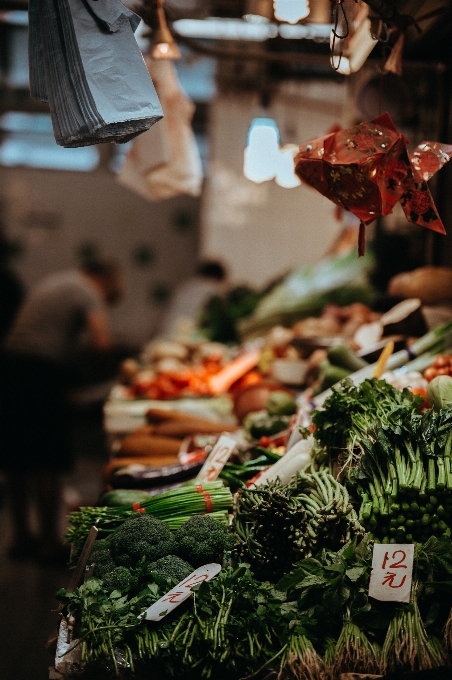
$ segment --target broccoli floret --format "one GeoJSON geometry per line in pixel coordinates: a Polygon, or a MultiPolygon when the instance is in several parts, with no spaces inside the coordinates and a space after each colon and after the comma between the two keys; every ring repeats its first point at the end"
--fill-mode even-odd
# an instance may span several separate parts
{"type": "Polygon", "coordinates": [[[92,550],[91,555],[95,554],[98,551],[103,550],[101,551],[108,550],[109,550],[110,544],[109,539],[97,539],[94,544],[92,550]]]}
{"type": "Polygon", "coordinates": [[[105,574],[102,578],[104,590],[109,593],[115,590],[117,590],[122,593],[128,592],[135,584],[135,580],[130,571],[126,567],[121,566],[113,568],[113,570],[105,574]]]}
{"type": "Polygon", "coordinates": [[[176,531],[175,536],[178,554],[196,567],[216,560],[220,560],[224,551],[232,549],[235,543],[235,539],[228,531],[227,527],[207,515],[195,515],[188,520],[185,524],[176,531]]]}
{"type": "Polygon", "coordinates": [[[171,531],[166,523],[151,516],[141,513],[128,519],[115,531],[110,540],[111,554],[118,565],[128,567],[133,566],[144,556],[151,562],[175,552],[175,540],[171,531]]]}
{"type": "Polygon", "coordinates": [[[174,580],[178,583],[188,576],[193,571],[193,567],[184,560],[174,555],[170,555],[163,557],[158,560],[147,565],[147,574],[154,574],[160,577],[174,580]]]}
{"type": "Polygon", "coordinates": [[[113,559],[107,544],[103,540],[99,540],[94,546],[90,558],[90,562],[95,564],[93,575],[99,578],[101,578],[107,573],[113,570],[117,566],[113,559]]]}

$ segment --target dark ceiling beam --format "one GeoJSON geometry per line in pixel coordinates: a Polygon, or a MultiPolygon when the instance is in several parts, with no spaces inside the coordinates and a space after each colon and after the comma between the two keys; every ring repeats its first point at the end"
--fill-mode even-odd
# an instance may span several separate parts
{"type": "Polygon", "coordinates": [[[28,10],[28,0],[0,0],[0,11],[19,10],[28,10]]]}
{"type": "Polygon", "coordinates": [[[390,22],[397,23],[397,19],[402,17],[397,11],[393,3],[389,2],[385,0],[365,0],[363,1],[370,6],[385,22],[390,22]]]}

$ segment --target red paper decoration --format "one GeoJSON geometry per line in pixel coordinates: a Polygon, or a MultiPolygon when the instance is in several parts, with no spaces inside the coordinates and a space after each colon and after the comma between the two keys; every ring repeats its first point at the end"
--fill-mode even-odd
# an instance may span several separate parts
{"type": "Polygon", "coordinates": [[[364,225],[369,224],[381,215],[391,214],[395,204],[400,201],[408,221],[440,233],[446,233],[426,182],[451,158],[452,146],[433,142],[423,142],[409,156],[407,148],[408,141],[396,128],[389,115],[385,113],[374,120],[315,139],[300,146],[300,150],[295,160],[295,172],[302,181],[314,188],[339,206],[355,214],[361,221],[359,244],[359,255],[364,253],[364,225]]]}

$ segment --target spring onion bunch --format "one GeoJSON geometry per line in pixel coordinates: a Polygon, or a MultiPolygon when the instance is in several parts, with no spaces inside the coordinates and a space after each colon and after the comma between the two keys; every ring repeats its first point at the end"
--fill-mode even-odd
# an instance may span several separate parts
{"type": "Polygon", "coordinates": [[[392,671],[402,669],[412,672],[439,667],[445,665],[445,654],[438,639],[427,634],[419,610],[417,599],[420,584],[413,580],[412,593],[409,606],[404,606],[397,611],[389,626],[382,650],[381,663],[381,672],[385,675],[392,671]]]}
{"type": "Polygon", "coordinates": [[[344,381],[325,403],[325,409],[314,413],[313,421],[316,426],[314,436],[329,460],[338,463],[351,489],[361,497],[358,519],[375,538],[385,543],[424,542],[432,535],[450,537],[452,521],[452,408],[419,413],[423,398],[416,396],[406,389],[400,392],[384,381],[373,379],[356,386],[350,381],[344,381]]]}
{"type": "Polygon", "coordinates": [[[337,677],[342,673],[353,672],[367,674],[378,673],[379,665],[380,649],[376,643],[371,643],[366,635],[357,624],[352,621],[348,613],[344,621],[342,629],[334,650],[334,658],[332,666],[332,673],[333,677],[337,677]]]}
{"type": "Polygon", "coordinates": [[[71,562],[74,564],[78,558],[90,529],[94,525],[99,529],[99,538],[105,537],[117,529],[128,517],[132,516],[138,511],[147,513],[168,523],[172,530],[176,530],[193,515],[198,514],[215,513],[213,517],[227,523],[227,510],[232,507],[232,496],[230,490],[224,486],[222,480],[213,482],[194,485],[187,485],[152,497],[138,507],[134,506],[110,507],[83,507],[69,515],[69,527],[65,536],[66,541],[72,545],[71,562]]]}
{"type": "Polygon", "coordinates": [[[284,654],[281,661],[278,680],[323,680],[324,676],[324,666],[322,658],[319,656],[309,638],[302,634],[292,634],[288,642],[284,654]]]}
{"type": "Polygon", "coordinates": [[[378,420],[368,429],[367,434],[360,441],[362,456],[352,477],[359,486],[362,500],[359,515],[360,521],[383,543],[411,542],[415,541],[424,542],[432,535],[451,537],[452,505],[452,408],[436,411],[428,410],[422,415],[415,413],[391,414],[385,427],[378,420]]]}

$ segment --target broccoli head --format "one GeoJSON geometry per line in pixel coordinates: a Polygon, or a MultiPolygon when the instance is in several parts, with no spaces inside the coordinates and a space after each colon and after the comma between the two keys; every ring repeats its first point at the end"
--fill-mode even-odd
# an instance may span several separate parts
{"type": "Polygon", "coordinates": [[[94,544],[92,550],[92,554],[96,553],[99,550],[109,550],[110,544],[110,543],[109,539],[97,539],[94,544]]]}
{"type": "Polygon", "coordinates": [[[147,565],[147,574],[154,574],[162,578],[171,579],[175,580],[178,583],[191,574],[194,568],[181,558],[174,555],[170,555],[163,557],[158,560],[147,565]]]}
{"type": "Polygon", "coordinates": [[[128,518],[112,535],[109,541],[113,558],[118,565],[127,567],[134,566],[143,556],[152,562],[160,558],[175,552],[175,540],[171,531],[166,523],[149,515],[140,513],[133,517],[128,518]]]}
{"type": "Polygon", "coordinates": [[[94,545],[90,558],[90,562],[95,564],[93,575],[99,578],[103,578],[103,575],[113,570],[116,566],[116,565],[111,555],[107,542],[103,540],[98,540],[94,545]]]}
{"type": "Polygon", "coordinates": [[[234,537],[229,533],[227,527],[221,523],[207,515],[194,515],[183,525],[176,531],[175,536],[178,554],[196,567],[201,566],[214,560],[221,560],[223,552],[233,548],[235,541],[234,537]]]}
{"type": "Polygon", "coordinates": [[[109,593],[115,590],[117,590],[122,593],[128,592],[132,587],[136,585],[136,580],[131,573],[126,567],[120,566],[113,569],[113,570],[105,574],[102,578],[104,590],[109,593]]]}

